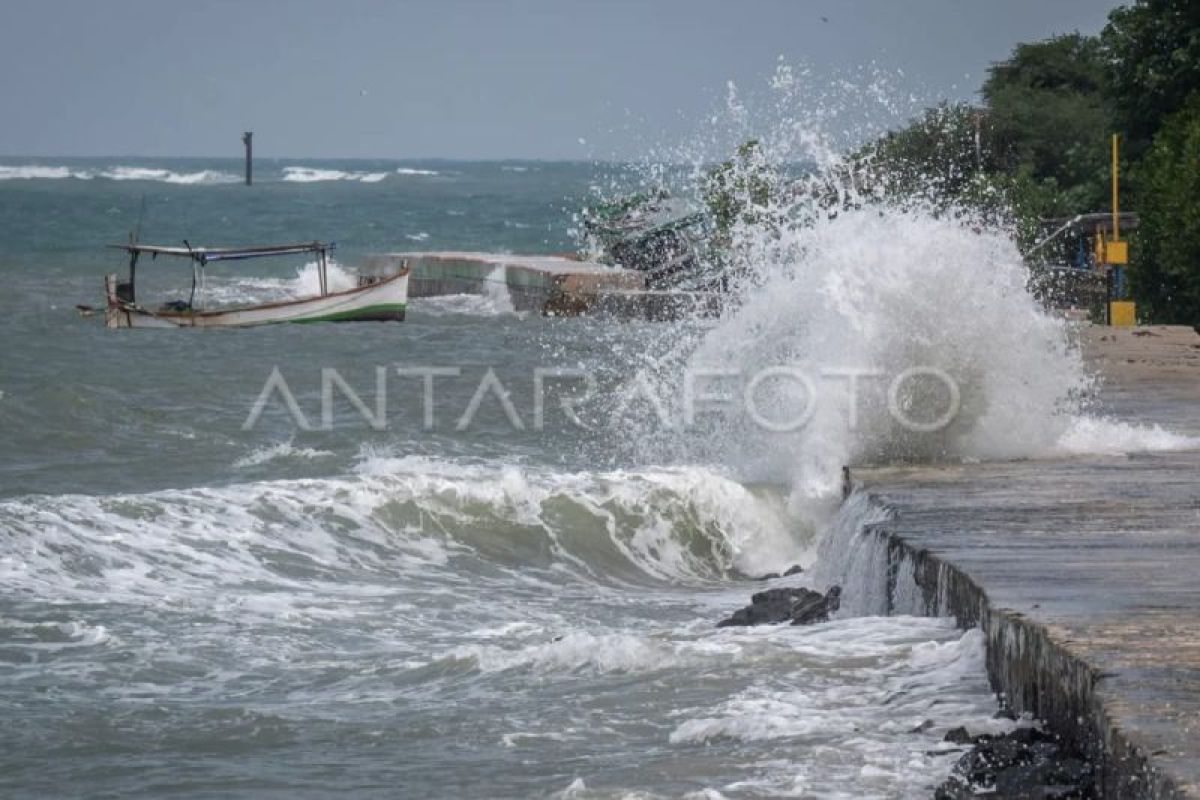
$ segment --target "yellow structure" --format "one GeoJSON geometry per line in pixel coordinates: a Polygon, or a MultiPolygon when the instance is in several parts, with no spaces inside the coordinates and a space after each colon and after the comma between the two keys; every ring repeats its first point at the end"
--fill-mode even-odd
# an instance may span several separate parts
{"type": "Polygon", "coordinates": [[[1128,261],[1128,243],[1120,238],[1119,203],[1119,136],[1115,132],[1112,136],[1112,164],[1111,168],[1112,182],[1112,233],[1111,238],[1106,238],[1102,230],[1097,227],[1096,240],[1096,253],[1097,263],[1111,265],[1126,265],[1128,261]]]}
{"type": "Polygon", "coordinates": [[[1136,324],[1136,306],[1132,301],[1113,300],[1111,294],[1115,280],[1118,293],[1123,282],[1122,267],[1128,264],[1128,242],[1120,238],[1119,195],[1119,135],[1114,133],[1112,137],[1112,214],[1111,237],[1107,237],[1101,227],[1097,226],[1095,241],[1096,264],[1107,268],[1110,297],[1108,305],[1108,322],[1110,326],[1130,327],[1136,324]]]}
{"type": "Polygon", "coordinates": [[[1136,310],[1135,303],[1131,301],[1111,301],[1109,304],[1109,325],[1117,327],[1133,327],[1136,323],[1136,310]]]}

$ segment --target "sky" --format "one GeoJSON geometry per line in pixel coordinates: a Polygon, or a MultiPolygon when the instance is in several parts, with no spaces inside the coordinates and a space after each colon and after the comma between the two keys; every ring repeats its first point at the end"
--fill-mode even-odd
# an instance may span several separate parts
{"type": "Polygon", "coordinates": [[[1067,32],[1097,33],[1116,2],[1101,0],[424,0],[105,0],[0,0],[0,155],[240,156],[242,130],[254,130],[256,157],[518,159],[638,158],[648,146],[690,136],[722,104],[730,81],[750,91],[767,84],[781,60],[828,82],[866,69],[888,75],[889,92],[922,101],[973,100],[989,64],[1006,58],[1015,43],[1067,32]]]}

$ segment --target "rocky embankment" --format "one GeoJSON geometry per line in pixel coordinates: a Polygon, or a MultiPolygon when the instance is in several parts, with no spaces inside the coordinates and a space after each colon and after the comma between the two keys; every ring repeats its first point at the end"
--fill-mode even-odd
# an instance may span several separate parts
{"type": "Polygon", "coordinates": [[[1034,727],[1022,727],[1007,734],[998,736],[984,734],[972,736],[962,727],[947,732],[946,741],[958,745],[971,745],[971,749],[960,758],[949,777],[935,791],[933,800],[970,800],[982,796],[994,800],[1089,800],[1097,797],[1094,765],[1065,749],[1058,737],[1034,727]]]}

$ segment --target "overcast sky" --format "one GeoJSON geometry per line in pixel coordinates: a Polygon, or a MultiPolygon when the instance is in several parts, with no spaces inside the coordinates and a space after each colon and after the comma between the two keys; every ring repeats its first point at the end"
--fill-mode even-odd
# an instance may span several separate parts
{"type": "Polygon", "coordinates": [[[719,104],[729,80],[744,88],[765,85],[780,58],[830,76],[870,64],[894,76],[896,91],[923,99],[973,99],[988,63],[1005,58],[1015,43],[1076,30],[1095,34],[1116,2],[1087,0],[450,0],[423,2],[376,0],[257,2],[251,0],[0,0],[0,155],[239,155],[241,130],[254,129],[257,154],[265,157],[498,158],[636,158],[647,142],[687,136],[719,104]]]}

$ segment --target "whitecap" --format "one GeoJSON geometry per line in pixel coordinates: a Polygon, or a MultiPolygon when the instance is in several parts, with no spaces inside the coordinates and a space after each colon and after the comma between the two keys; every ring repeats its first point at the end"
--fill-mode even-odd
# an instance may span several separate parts
{"type": "Polygon", "coordinates": [[[240,182],[241,178],[237,175],[216,170],[204,170],[182,173],[160,168],[118,166],[101,170],[96,176],[115,181],[151,181],[183,185],[206,184],[224,184],[240,182]]]}
{"type": "Polygon", "coordinates": [[[236,460],[233,465],[237,469],[259,466],[272,461],[284,459],[296,459],[311,460],[334,456],[333,452],[303,447],[295,447],[291,441],[284,441],[273,445],[257,447],[248,454],[236,460]]]}
{"type": "Polygon", "coordinates": [[[304,183],[338,181],[342,181],[366,183],[376,183],[385,179],[388,173],[380,172],[345,171],[341,170],[299,166],[288,166],[283,169],[282,181],[304,183]]]}
{"type": "Polygon", "coordinates": [[[86,180],[92,178],[92,174],[86,171],[74,170],[65,166],[54,166],[24,165],[12,166],[0,165],[0,180],[54,180],[75,178],[86,180]]]}

